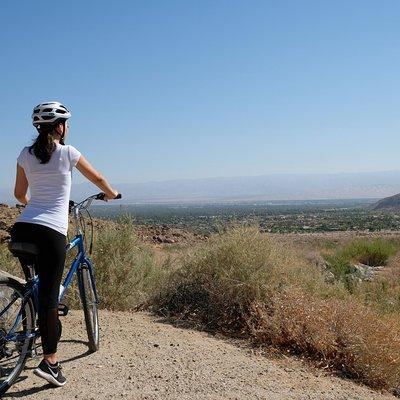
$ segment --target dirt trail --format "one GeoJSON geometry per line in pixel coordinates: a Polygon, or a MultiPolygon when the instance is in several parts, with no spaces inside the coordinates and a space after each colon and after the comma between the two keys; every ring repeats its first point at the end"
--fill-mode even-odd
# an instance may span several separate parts
{"type": "Polygon", "coordinates": [[[125,399],[211,399],[215,400],[238,399],[251,399],[286,400],[290,399],[341,400],[364,399],[373,400],[394,399],[394,396],[379,394],[352,382],[328,375],[322,371],[312,369],[295,360],[271,360],[264,356],[255,354],[246,348],[241,348],[230,342],[212,337],[205,333],[174,327],[147,313],[101,312],[101,351],[87,355],[86,339],[83,322],[83,314],[79,311],[71,311],[67,317],[63,318],[64,334],[59,348],[65,374],[69,381],[65,387],[53,389],[31,373],[40,360],[30,360],[19,381],[2,398],[51,399],[125,399]]]}

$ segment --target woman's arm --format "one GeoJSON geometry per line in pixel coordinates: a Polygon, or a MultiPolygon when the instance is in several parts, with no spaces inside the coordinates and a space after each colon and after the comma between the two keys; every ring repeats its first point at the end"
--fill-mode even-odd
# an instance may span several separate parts
{"type": "Polygon", "coordinates": [[[27,196],[28,184],[28,182],[23,168],[17,163],[16,181],[15,182],[14,195],[18,201],[25,205],[27,204],[29,200],[27,196]]]}
{"type": "Polygon", "coordinates": [[[76,166],[76,167],[87,179],[93,183],[103,191],[106,195],[106,199],[113,199],[117,196],[118,192],[112,188],[104,177],[95,169],[91,165],[85,158],[81,155],[76,166]]]}

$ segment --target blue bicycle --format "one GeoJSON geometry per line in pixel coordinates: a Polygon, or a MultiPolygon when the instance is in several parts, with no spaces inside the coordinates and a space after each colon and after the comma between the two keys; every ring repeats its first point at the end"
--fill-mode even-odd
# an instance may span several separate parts
{"type": "MultiPolygon", "coordinates": [[[[35,260],[38,254],[38,249],[33,243],[11,242],[9,248],[12,253],[21,260],[27,280],[26,285],[11,277],[0,277],[0,395],[6,392],[22,372],[28,357],[34,357],[36,353],[36,341],[40,336],[37,320],[38,300],[38,277],[35,273],[35,260]]],[[[92,221],[89,209],[94,200],[105,200],[105,193],[100,193],[87,198],[79,203],[70,202],[70,212],[73,216],[76,233],[74,237],[67,246],[67,253],[76,247],[77,253],[60,288],[59,299],[59,315],[66,316],[69,308],[61,302],[72,282],[75,274],[77,275],[78,286],[84,312],[85,323],[88,336],[88,347],[91,352],[98,351],[99,345],[98,298],[93,271],[93,266],[90,258],[87,254],[85,247],[85,238],[84,211],[92,221]]],[[[93,242],[93,223],[91,223],[92,233],[89,254],[91,254],[93,242]]],[[[116,198],[121,198],[120,193],[116,198]]]]}

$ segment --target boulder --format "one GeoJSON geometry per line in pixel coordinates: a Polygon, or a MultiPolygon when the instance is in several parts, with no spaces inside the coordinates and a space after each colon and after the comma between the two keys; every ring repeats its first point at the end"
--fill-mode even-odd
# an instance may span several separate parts
{"type": "Polygon", "coordinates": [[[364,264],[359,263],[352,266],[355,268],[356,272],[356,273],[361,280],[367,281],[371,281],[373,278],[375,274],[374,269],[375,268],[364,264]]]}

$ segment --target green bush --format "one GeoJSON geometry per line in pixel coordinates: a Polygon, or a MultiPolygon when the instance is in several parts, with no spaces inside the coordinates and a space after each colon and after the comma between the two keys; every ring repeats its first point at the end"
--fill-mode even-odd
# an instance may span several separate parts
{"type": "Polygon", "coordinates": [[[371,240],[365,239],[361,239],[353,241],[340,251],[341,256],[348,260],[354,261],[371,266],[379,266],[386,265],[388,259],[396,253],[400,248],[399,242],[381,238],[376,238],[371,240]]]}
{"type": "Polygon", "coordinates": [[[336,250],[333,254],[329,254],[325,256],[328,268],[334,275],[336,279],[342,281],[351,292],[355,289],[354,282],[351,278],[352,276],[356,276],[356,269],[354,268],[354,264],[359,263],[367,265],[372,267],[386,265],[388,261],[400,248],[400,243],[396,240],[380,238],[376,238],[374,239],[360,239],[354,240],[336,250]]]}
{"type": "Polygon", "coordinates": [[[349,261],[343,254],[339,253],[339,254],[330,255],[326,256],[326,262],[327,260],[329,270],[333,273],[336,279],[345,282],[349,274],[353,273],[355,272],[355,268],[351,266],[349,261]]]}

